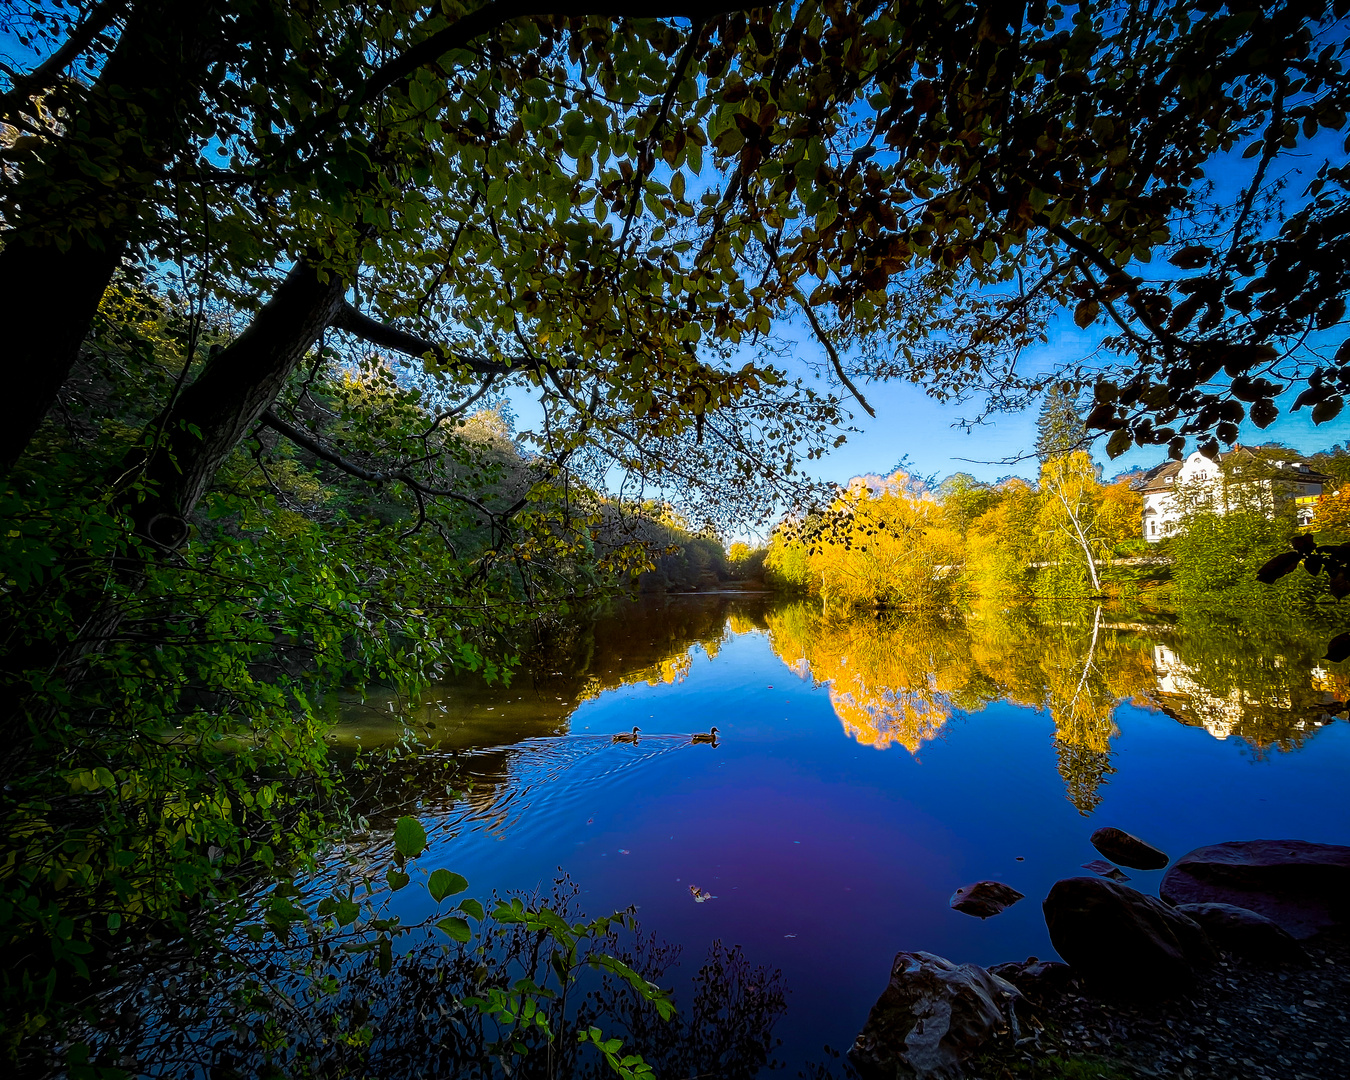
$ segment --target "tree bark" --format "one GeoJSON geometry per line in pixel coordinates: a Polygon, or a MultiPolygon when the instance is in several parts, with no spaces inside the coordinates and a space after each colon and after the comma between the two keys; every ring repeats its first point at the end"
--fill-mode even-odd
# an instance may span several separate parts
{"type": "Polygon", "coordinates": [[[122,258],[139,239],[156,186],[162,182],[167,164],[189,135],[190,121],[212,56],[223,40],[222,4],[200,0],[148,0],[137,4],[95,85],[85,94],[60,133],[7,192],[5,245],[0,252],[0,295],[16,318],[10,319],[5,341],[5,393],[0,396],[0,472],[10,469],[26,448],[70,372],[105,291],[122,258]]]}
{"type": "Polygon", "coordinates": [[[276,400],[285,383],[344,303],[345,283],[336,273],[319,271],[310,261],[300,260],[243,333],[205,365],[198,376],[159,419],[160,442],[145,466],[144,478],[152,485],[150,496],[133,512],[140,532],[165,548],[175,548],[187,538],[187,519],[222,463],[276,400]]]}

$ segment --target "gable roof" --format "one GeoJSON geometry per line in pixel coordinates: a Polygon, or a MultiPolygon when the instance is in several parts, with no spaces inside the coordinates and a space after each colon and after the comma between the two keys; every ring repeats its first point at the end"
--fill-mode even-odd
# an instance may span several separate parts
{"type": "MultiPolygon", "coordinates": [[[[1281,449],[1235,445],[1231,450],[1218,454],[1219,464],[1231,463],[1234,458],[1244,461],[1251,460],[1271,465],[1278,469],[1286,469],[1291,482],[1330,484],[1335,482],[1335,478],[1308,467],[1306,461],[1295,453],[1281,449]]],[[[1155,466],[1144,473],[1143,482],[1138,489],[1144,494],[1173,490],[1176,478],[1185,461],[1170,461],[1155,466]]]]}
{"type": "Polygon", "coordinates": [[[1170,490],[1172,485],[1167,482],[1170,477],[1174,481],[1184,462],[1180,461],[1171,461],[1152,467],[1144,474],[1143,483],[1139,490],[1145,493],[1170,490]]]}

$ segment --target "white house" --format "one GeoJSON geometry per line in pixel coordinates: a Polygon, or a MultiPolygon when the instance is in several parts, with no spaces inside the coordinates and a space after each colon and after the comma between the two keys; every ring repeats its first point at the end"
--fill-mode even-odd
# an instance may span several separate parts
{"type": "Polygon", "coordinates": [[[1141,491],[1144,502],[1142,529],[1144,538],[1153,543],[1174,534],[1186,509],[1205,503],[1219,514],[1240,506],[1258,506],[1270,516],[1291,501],[1300,526],[1310,525],[1319,495],[1335,479],[1311,468],[1306,461],[1261,448],[1236,446],[1213,461],[1197,451],[1183,461],[1158,465],[1146,473],[1141,491]]]}

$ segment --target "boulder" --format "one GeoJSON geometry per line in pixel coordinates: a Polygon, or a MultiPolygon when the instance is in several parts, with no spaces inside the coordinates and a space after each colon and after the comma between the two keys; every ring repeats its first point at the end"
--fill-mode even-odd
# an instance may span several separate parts
{"type": "Polygon", "coordinates": [[[1094,877],[1075,877],[1056,882],[1042,905],[1052,944],[1063,959],[1100,992],[1160,1001],[1190,987],[1194,982],[1198,968],[1215,960],[1215,954],[1199,924],[1155,898],[1115,882],[1094,877]]]}
{"type": "Polygon", "coordinates": [[[1113,827],[1104,827],[1096,830],[1090,837],[1090,842],[1105,858],[1123,866],[1140,870],[1162,869],[1168,865],[1169,858],[1165,853],[1133,835],[1113,827]]]}
{"type": "Polygon", "coordinates": [[[1350,922],[1350,847],[1286,840],[1255,840],[1216,844],[1196,849],[1176,861],[1163,877],[1159,893],[1169,904],[1224,903],[1259,913],[1278,924],[1299,940],[1329,928],[1350,922]]]}
{"type": "Polygon", "coordinates": [[[1290,934],[1276,923],[1257,912],[1225,903],[1194,903],[1177,905],[1176,910],[1188,916],[1202,927],[1213,944],[1245,957],[1259,961],[1282,962],[1296,960],[1306,956],[1305,951],[1290,934]]]}
{"type": "Polygon", "coordinates": [[[950,900],[950,906],[957,911],[984,919],[997,914],[1024,898],[1024,894],[1005,884],[994,881],[982,881],[956,889],[950,900]]]}
{"type": "Polygon", "coordinates": [[[989,967],[990,973],[1014,985],[1020,993],[1034,1004],[1061,997],[1076,987],[1077,977],[1073,969],[1063,963],[1055,961],[1042,961],[1033,955],[1023,962],[1005,962],[989,967]]]}
{"type": "Polygon", "coordinates": [[[927,952],[899,952],[894,959],[889,984],[871,1010],[865,1024],[849,1052],[849,1060],[864,1077],[912,1080],[956,1080],[964,1075],[964,1062],[1008,1023],[1008,1011],[1018,992],[1014,986],[974,964],[957,964],[927,952]]]}

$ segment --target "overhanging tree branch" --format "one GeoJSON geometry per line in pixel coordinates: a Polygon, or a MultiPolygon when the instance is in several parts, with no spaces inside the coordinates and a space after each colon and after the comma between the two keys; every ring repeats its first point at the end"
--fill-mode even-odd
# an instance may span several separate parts
{"type": "Polygon", "coordinates": [[[366,342],[418,359],[431,358],[446,366],[469,370],[482,375],[504,375],[520,368],[521,364],[506,364],[481,357],[453,353],[444,346],[421,336],[389,326],[362,313],[349,303],[344,303],[331,324],[334,328],[345,331],[366,342]]]}
{"type": "Polygon", "coordinates": [[[583,0],[550,4],[535,0],[494,0],[425,39],[377,68],[357,92],[344,102],[317,117],[314,123],[306,126],[306,134],[313,135],[326,131],[332,124],[411,77],[417,70],[440,60],[443,56],[516,19],[551,16],[577,17],[596,16],[619,18],[687,18],[696,22],[721,14],[749,8],[743,0],[657,0],[653,3],[644,3],[639,0],[583,0]]]}
{"type": "Polygon", "coordinates": [[[505,511],[494,512],[477,499],[451,489],[431,487],[402,469],[388,470],[374,470],[366,468],[334,451],[306,432],[280,418],[271,408],[260,417],[260,423],[272,429],[287,439],[343,472],[377,486],[395,482],[403,483],[415,492],[419,498],[426,496],[452,499],[470,506],[493,522],[507,521],[526,504],[526,500],[519,500],[505,511]]]}
{"type": "Polygon", "coordinates": [[[876,416],[875,412],[845,373],[837,350],[824,330],[807,300],[795,286],[793,290],[795,298],[804,312],[817,338],[825,349],[836,374],[864,410],[872,417],[876,416]]]}
{"type": "Polygon", "coordinates": [[[85,21],[73,30],[69,38],[48,58],[27,74],[13,75],[13,88],[0,96],[0,116],[5,116],[13,110],[21,109],[24,102],[32,96],[50,88],[56,79],[93,41],[96,36],[108,28],[126,5],[126,0],[103,0],[93,8],[85,21]]]}

